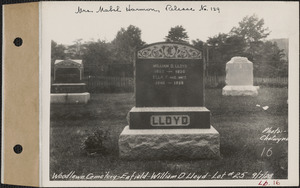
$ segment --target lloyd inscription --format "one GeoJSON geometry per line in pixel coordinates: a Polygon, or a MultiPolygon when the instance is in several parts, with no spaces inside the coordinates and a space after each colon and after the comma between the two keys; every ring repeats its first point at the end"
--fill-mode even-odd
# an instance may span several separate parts
{"type": "Polygon", "coordinates": [[[150,121],[152,126],[188,126],[190,123],[190,117],[187,115],[152,115],[150,121]]]}

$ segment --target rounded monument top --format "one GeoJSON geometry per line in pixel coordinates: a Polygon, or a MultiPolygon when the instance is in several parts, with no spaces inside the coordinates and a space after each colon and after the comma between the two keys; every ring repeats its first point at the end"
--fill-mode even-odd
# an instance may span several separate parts
{"type": "Polygon", "coordinates": [[[243,57],[237,56],[236,57],[232,57],[230,61],[227,63],[253,63],[246,58],[248,57],[243,57]]]}

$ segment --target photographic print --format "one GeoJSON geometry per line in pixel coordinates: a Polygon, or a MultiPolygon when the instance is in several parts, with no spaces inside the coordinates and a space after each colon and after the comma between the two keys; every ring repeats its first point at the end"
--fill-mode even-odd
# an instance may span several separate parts
{"type": "Polygon", "coordinates": [[[291,78],[298,74],[297,65],[299,28],[298,7],[296,2],[189,2],[177,1],[149,2],[41,2],[41,57],[42,85],[41,89],[42,113],[42,186],[183,186],[232,185],[276,186],[298,184],[298,121],[296,112],[298,96],[294,96],[298,81],[291,78]]]}

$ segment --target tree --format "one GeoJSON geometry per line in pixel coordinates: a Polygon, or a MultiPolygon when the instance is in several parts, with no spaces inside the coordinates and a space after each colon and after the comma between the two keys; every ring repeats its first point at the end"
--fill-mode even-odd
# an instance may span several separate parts
{"type": "Polygon", "coordinates": [[[264,27],[264,19],[259,19],[256,15],[252,15],[252,16],[249,17],[249,16],[244,17],[242,21],[240,22],[239,23],[239,27],[233,27],[230,33],[230,35],[236,35],[241,37],[248,43],[261,41],[261,40],[266,38],[270,33],[269,29],[264,27]]]}
{"type": "Polygon", "coordinates": [[[63,45],[62,44],[58,45],[55,41],[51,40],[51,61],[55,61],[57,59],[65,59],[66,55],[65,53],[66,47],[63,45]]]}
{"type": "Polygon", "coordinates": [[[192,45],[194,46],[199,50],[203,50],[204,46],[206,45],[205,42],[201,41],[203,40],[195,39],[197,40],[192,40],[192,45]]]}
{"type": "Polygon", "coordinates": [[[210,75],[213,74],[224,75],[226,63],[234,56],[241,56],[246,57],[253,62],[254,70],[254,75],[264,77],[287,76],[287,62],[283,59],[284,55],[283,50],[279,49],[276,43],[269,42],[263,40],[271,33],[264,25],[264,20],[259,18],[255,15],[251,16],[247,16],[240,22],[238,27],[234,27],[228,34],[221,33],[215,36],[208,39],[206,43],[207,44],[208,68],[208,72],[210,75]]]}
{"type": "Polygon", "coordinates": [[[192,44],[194,47],[202,52],[203,62],[204,60],[204,67],[205,75],[208,75],[208,65],[207,61],[208,49],[207,44],[201,40],[197,39],[196,40],[192,40],[192,44]]]}
{"type": "Polygon", "coordinates": [[[176,26],[171,28],[168,34],[165,38],[166,42],[175,42],[188,43],[188,40],[189,38],[185,29],[180,25],[181,26],[176,26]]]}
{"type": "Polygon", "coordinates": [[[260,19],[254,14],[255,15],[243,17],[243,21],[239,22],[239,27],[233,27],[230,33],[231,36],[238,36],[244,39],[246,45],[245,48],[244,52],[247,53],[248,59],[251,61],[256,61],[257,59],[257,53],[262,46],[263,45],[263,41],[262,40],[266,38],[270,33],[269,29],[264,26],[264,19],[260,19]]]}
{"type": "Polygon", "coordinates": [[[66,47],[63,45],[62,44],[58,45],[55,41],[51,40],[51,76],[53,76],[54,72],[54,64],[55,60],[59,59],[63,59],[62,60],[66,58],[66,54],[65,53],[66,47]]]}
{"type": "Polygon", "coordinates": [[[117,33],[116,37],[112,42],[114,53],[113,52],[114,61],[122,63],[133,63],[134,56],[134,52],[145,44],[146,43],[142,41],[141,36],[141,30],[137,27],[131,25],[126,28],[128,29],[121,28],[121,30],[117,33]]]}
{"type": "Polygon", "coordinates": [[[267,41],[262,44],[262,45],[258,52],[259,56],[257,57],[258,61],[254,64],[254,68],[255,76],[264,77],[266,76],[271,77],[283,76],[287,76],[288,68],[288,64],[287,63],[283,58],[285,55],[283,51],[285,50],[280,50],[276,42],[267,41]]]}
{"type": "Polygon", "coordinates": [[[84,39],[76,39],[77,40],[73,41],[74,43],[75,44],[68,46],[67,51],[68,57],[72,59],[81,59],[82,57],[85,45],[82,41],[84,39]]]}
{"type": "Polygon", "coordinates": [[[85,75],[93,76],[97,76],[105,74],[106,70],[108,64],[112,63],[112,58],[113,56],[111,48],[111,44],[107,43],[104,41],[99,40],[95,42],[89,42],[85,44],[85,49],[82,56],[84,64],[85,75]]]}
{"type": "Polygon", "coordinates": [[[228,62],[232,57],[237,56],[245,56],[244,50],[245,48],[245,43],[242,37],[241,37],[234,35],[230,35],[222,33],[220,33],[214,37],[210,37],[207,41],[206,50],[207,61],[208,65],[208,74],[214,74],[223,75],[225,74],[225,70],[226,62],[228,62]]]}

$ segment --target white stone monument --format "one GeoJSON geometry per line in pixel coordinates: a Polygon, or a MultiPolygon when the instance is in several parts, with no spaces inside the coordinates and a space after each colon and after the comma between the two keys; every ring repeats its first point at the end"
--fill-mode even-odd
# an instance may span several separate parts
{"type": "Polygon", "coordinates": [[[226,85],[223,89],[222,91],[222,95],[227,96],[254,96],[258,95],[258,92],[259,86],[253,86],[253,63],[250,61],[245,57],[233,57],[226,65],[226,85]]]}

